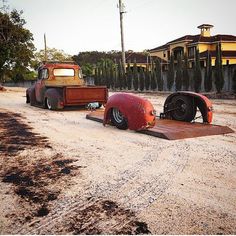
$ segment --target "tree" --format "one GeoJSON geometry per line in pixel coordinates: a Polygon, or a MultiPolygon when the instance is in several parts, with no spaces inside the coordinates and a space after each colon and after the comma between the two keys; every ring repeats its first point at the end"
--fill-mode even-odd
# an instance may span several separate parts
{"type": "Polygon", "coordinates": [[[202,78],[201,72],[200,61],[199,51],[197,50],[196,49],[195,58],[194,72],[193,76],[194,84],[194,88],[195,92],[199,92],[201,88],[202,78]]]}
{"type": "Polygon", "coordinates": [[[19,12],[16,10],[14,10],[9,13],[4,13],[0,10],[0,81],[4,81],[7,76],[17,78],[17,80],[20,78],[24,78],[31,71],[28,69],[32,67],[32,60],[34,57],[33,53],[35,49],[33,42],[33,35],[28,29],[24,28],[26,21],[22,17],[23,11],[19,12]]]}
{"type": "MultiPolygon", "coordinates": [[[[47,54],[47,58],[46,59],[50,61],[73,61],[72,56],[66,53],[62,50],[54,48],[49,48],[48,46],[46,50],[47,54]]],[[[41,51],[35,53],[35,59],[38,63],[42,63],[40,62],[45,61],[45,53],[44,49],[39,50],[41,51]]],[[[88,64],[88,62],[85,63],[88,64]]],[[[90,62],[89,64],[91,64],[90,62]]]]}
{"type": "Polygon", "coordinates": [[[98,85],[98,67],[95,68],[94,80],[94,84],[97,85],[98,85]]]}
{"type": "Polygon", "coordinates": [[[182,79],[183,75],[182,66],[182,57],[179,53],[177,57],[177,67],[175,79],[175,86],[177,87],[175,87],[177,91],[181,90],[182,88],[182,79]]]}
{"type": "Polygon", "coordinates": [[[172,53],[171,54],[170,59],[168,67],[167,78],[167,86],[168,90],[171,90],[174,82],[174,73],[175,75],[174,66],[174,57],[172,53]]]}
{"type": "Polygon", "coordinates": [[[186,53],[185,52],[184,58],[183,73],[183,86],[184,90],[188,90],[189,88],[190,83],[190,79],[188,69],[188,58],[186,53]]]}
{"type": "Polygon", "coordinates": [[[232,80],[233,83],[232,86],[233,91],[236,95],[236,70],[235,68],[232,80]]]}
{"type": "Polygon", "coordinates": [[[151,89],[154,90],[157,88],[157,79],[156,72],[157,74],[156,69],[154,62],[152,60],[152,66],[151,81],[151,89]]]}
{"type": "Polygon", "coordinates": [[[161,68],[161,64],[159,59],[156,59],[155,62],[156,73],[157,83],[158,90],[161,91],[163,90],[163,82],[161,68]]]}
{"type": "Polygon", "coordinates": [[[110,87],[110,73],[111,69],[110,71],[111,63],[112,62],[106,61],[105,68],[105,72],[106,76],[105,77],[105,84],[109,89],[110,87]]]}
{"type": "Polygon", "coordinates": [[[139,80],[140,78],[139,83],[139,87],[140,91],[143,91],[144,90],[145,76],[144,69],[141,67],[140,66],[139,80]]]}
{"type": "Polygon", "coordinates": [[[96,85],[101,85],[101,65],[99,64],[97,64],[97,69],[98,67],[97,74],[98,72],[97,76],[98,76],[97,80],[98,84],[96,85]]]}
{"type": "Polygon", "coordinates": [[[139,87],[139,82],[138,73],[136,59],[134,60],[133,69],[133,85],[135,90],[137,91],[139,87]]]}
{"type": "Polygon", "coordinates": [[[116,61],[115,60],[114,67],[114,79],[113,84],[113,88],[115,91],[118,86],[117,84],[118,84],[117,80],[118,82],[118,70],[116,61]]]}
{"type": "Polygon", "coordinates": [[[145,89],[148,90],[149,90],[150,86],[151,74],[150,75],[151,72],[149,70],[149,65],[147,65],[145,73],[145,89]]]}
{"type": "Polygon", "coordinates": [[[204,87],[206,92],[207,92],[211,91],[212,87],[212,72],[211,53],[210,55],[209,51],[207,51],[207,56],[206,67],[204,79],[204,87]]]}
{"type": "Polygon", "coordinates": [[[123,77],[123,73],[122,64],[121,60],[119,60],[118,69],[117,83],[117,87],[121,90],[122,90],[122,86],[123,82],[122,83],[123,77]]]}
{"type": "Polygon", "coordinates": [[[130,60],[128,61],[127,70],[127,86],[128,90],[131,90],[132,88],[132,71],[130,65],[130,60]]]}
{"type": "Polygon", "coordinates": [[[85,64],[81,67],[82,71],[85,76],[92,76],[93,74],[93,67],[94,69],[93,65],[92,65],[88,63],[86,64],[85,64]]]}
{"type": "Polygon", "coordinates": [[[219,44],[217,44],[216,48],[216,52],[215,69],[215,82],[217,93],[220,93],[223,88],[224,84],[223,68],[222,65],[222,58],[221,45],[219,44]]]}
{"type": "Polygon", "coordinates": [[[106,85],[106,64],[105,60],[102,60],[101,63],[101,85],[106,85]]]}
{"type": "Polygon", "coordinates": [[[114,76],[115,78],[114,71],[114,64],[112,63],[110,63],[110,87],[113,88],[114,88],[114,76]]]}

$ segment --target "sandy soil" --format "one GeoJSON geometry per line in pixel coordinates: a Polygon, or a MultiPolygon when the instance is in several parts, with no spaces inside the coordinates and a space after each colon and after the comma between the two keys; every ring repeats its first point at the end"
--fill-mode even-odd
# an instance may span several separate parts
{"type": "MultiPolygon", "coordinates": [[[[173,141],[165,140],[129,131],[122,131],[108,126],[104,128],[102,124],[84,119],[87,111],[82,109],[78,110],[50,111],[31,106],[25,103],[25,90],[20,88],[9,88],[4,92],[0,92],[0,202],[0,234],[155,234],[236,234],[236,133],[173,141]]],[[[228,126],[236,131],[236,100],[213,100],[214,110],[214,118],[213,123],[228,126]]],[[[160,96],[147,94],[139,94],[150,100],[158,112],[162,111],[165,95],[160,96]]]]}

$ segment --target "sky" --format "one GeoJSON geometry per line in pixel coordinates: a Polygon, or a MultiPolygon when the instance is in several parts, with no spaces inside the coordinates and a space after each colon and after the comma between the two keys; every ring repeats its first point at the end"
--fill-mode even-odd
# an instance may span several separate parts
{"type": "MultiPolygon", "coordinates": [[[[46,34],[47,42],[47,47],[60,49],[71,55],[76,55],[80,52],[89,51],[102,51],[121,50],[119,11],[117,7],[119,0],[6,0],[11,9],[23,10],[23,17],[27,22],[25,27],[33,33],[35,47],[39,50],[44,48],[44,33],[46,34]]],[[[132,0],[123,0],[126,12],[124,15],[124,34],[125,50],[141,51],[154,48],[162,45],[170,41],[188,34],[193,35],[201,33],[197,26],[205,23],[215,25],[211,31],[211,35],[222,34],[236,35],[236,16],[235,12],[236,6],[236,0],[132,0]]],[[[3,0],[0,0],[1,5],[3,0]]]]}

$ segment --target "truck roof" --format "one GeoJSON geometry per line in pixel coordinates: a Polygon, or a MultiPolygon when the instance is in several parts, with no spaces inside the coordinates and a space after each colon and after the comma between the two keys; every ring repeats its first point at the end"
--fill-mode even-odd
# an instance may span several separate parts
{"type": "Polygon", "coordinates": [[[43,62],[44,64],[39,67],[40,69],[47,68],[59,68],[78,69],[76,70],[80,69],[80,66],[77,64],[69,62],[56,62],[52,61],[54,62],[43,62]]]}

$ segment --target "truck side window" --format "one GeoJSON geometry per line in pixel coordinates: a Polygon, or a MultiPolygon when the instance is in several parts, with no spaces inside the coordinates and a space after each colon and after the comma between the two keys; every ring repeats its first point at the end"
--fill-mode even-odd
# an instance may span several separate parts
{"type": "Polygon", "coordinates": [[[42,72],[42,79],[47,79],[48,77],[48,69],[43,69],[42,72]]]}
{"type": "Polygon", "coordinates": [[[41,80],[42,78],[42,70],[41,68],[38,72],[38,80],[41,80]]]}
{"type": "Polygon", "coordinates": [[[83,77],[82,71],[83,70],[79,69],[78,75],[81,80],[83,77]]]}
{"type": "Polygon", "coordinates": [[[39,69],[38,76],[38,80],[47,79],[48,77],[48,69],[41,69],[40,71],[39,69]]]}

